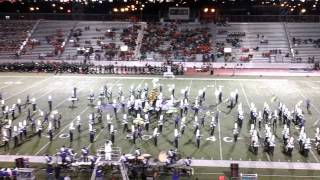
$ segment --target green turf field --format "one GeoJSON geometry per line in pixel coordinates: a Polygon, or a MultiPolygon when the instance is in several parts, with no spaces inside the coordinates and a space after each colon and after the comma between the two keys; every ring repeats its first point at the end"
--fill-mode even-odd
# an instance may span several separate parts
{"type": "MultiPolygon", "coordinates": [[[[208,79],[195,78],[191,79],[180,77],[176,79],[160,79],[165,97],[169,97],[168,85],[175,84],[176,90],[176,99],[181,99],[180,89],[190,86],[191,103],[197,94],[200,88],[206,87],[206,99],[201,110],[200,115],[209,111],[215,111],[217,107],[221,111],[220,118],[220,124],[217,125],[215,133],[215,141],[207,140],[210,132],[209,127],[211,117],[206,117],[206,126],[201,129],[202,138],[200,150],[196,148],[192,125],[193,117],[193,111],[189,112],[187,119],[189,122],[184,135],[180,138],[178,150],[182,156],[190,156],[196,159],[231,160],[245,160],[293,162],[319,162],[320,157],[313,148],[307,159],[298,153],[298,143],[291,158],[282,153],[282,127],[280,123],[275,133],[277,140],[274,156],[267,155],[260,147],[258,155],[253,155],[248,149],[249,135],[248,131],[249,103],[254,102],[258,110],[262,110],[264,102],[268,102],[272,110],[277,107],[279,99],[291,109],[297,102],[309,98],[312,104],[311,113],[307,113],[304,107],[306,122],[306,129],[308,137],[314,138],[314,131],[320,116],[320,81],[316,78],[280,78],[272,77],[268,78],[238,77],[220,77],[208,79]],[[232,130],[237,113],[237,107],[230,110],[224,102],[216,107],[213,86],[222,86],[224,98],[228,98],[232,90],[239,89],[239,100],[242,104],[245,115],[244,125],[240,133],[238,143],[231,142],[232,130]]],[[[62,127],[54,132],[54,140],[50,143],[48,138],[43,136],[41,139],[35,136],[25,140],[18,148],[14,148],[12,143],[9,152],[0,147],[0,154],[25,155],[35,155],[54,154],[62,145],[73,148],[79,153],[83,146],[89,146],[92,153],[101,147],[109,138],[109,134],[102,124],[94,125],[97,130],[95,143],[91,144],[89,142],[87,118],[90,112],[96,111],[94,107],[88,106],[87,96],[92,88],[97,96],[102,86],[106,84],[113,89],[113,96],[117,95],[119,85],[123,88],[126,98],[129,94],[128,88],[132,85],[137,86],[147,84],[152,87],[152,76],[125,77],[121,76],[86,76],[76,75],[56,76],[44,74],[0,74],[0,91],[7,104],[12,105],[19,97],[24,101],[29,93],[30,98],[35,97],[38,107],[42,110],[48,110],[47,99],[49,94],[53,96],[53,106],[63,115],[62,127]],[[75,119],[77,115],[82,115],[82,134],[74,133],[74,143],[69,143],[69,138],[60,138],[60,134],[68,134],[69,123],[75,119]],[[67,99],[71,95],[73,86],[78,87],[80,100],[76,104],[76,108],[68,108],[71,104],[67,99]]],[[[174,125],[173,120],[169,115],[165,115],[166,122],[163,133],[159,136],[157,148],[153,144],[153,140],[143,141],[138,138],[136,146],[131,141],[125,138],[127,134],[122,132],[121,120],[113,120],[117,132],[114,146],[120,147],[123,153],[132,153],[139,146],[143,153],[150,153],[156,158],[160,151],[166,151],[174,146],[173,139],[174,125]]],[[[26,118],[27,107],[12,123],[16,124],[26,118]]],[[[103,111],[104,124],[107,112],[113,116],[113,109],[103,111]]],[[[295,137],[299,136],[298,131],[292,125],[291,130],[295,137]]],[[[150,129],[157,125],[154,119],[150,129]]],[[[40,113],[35,113],[33,117],[38,118],[40,113]]],[[[152,130],[144,134],[152,135],[152,130]]],[[[121,110],[118,117],[122,117],[121,110]]]]}

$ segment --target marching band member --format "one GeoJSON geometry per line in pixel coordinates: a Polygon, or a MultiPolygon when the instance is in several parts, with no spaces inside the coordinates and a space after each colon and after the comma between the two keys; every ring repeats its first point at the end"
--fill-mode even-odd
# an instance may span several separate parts
{"type": "Polygon", "coordinates": [[[121,108],[122,106],[122,112],[125,113],[125,105],[126,105],[124,96],[122,95],[120,98],[121,108]]]}
{"type": "Polygon", "coordinates": [[[113,103],[112,104],[115,117],[117,120],[117,104],[116,99],[113,99],[113,103]]]}
{"type": "Polygon", "coordinates": [[[110,138],[113,145],[115,141],[115,132],[114,127],[115,126],[111,125],[110,130],[110,135],[111,137],[110,138]]]}
{"type": "Polygon", "coordinates": [[[11,113],[11,116],[14,121],[15,117],[15,112],[16,104],[13,104],[11,110],[10,109],[11,113]]]}
{"type": "Polygon", "coordinates": [[[131,131],[133,142],[135,145],[136,143],[136,139],[137,133],[135,129],[135,126],[133,125],[131,125],[131,131]]]}
{"type": "Polygon", "coordinates": [[[199,128],[199,124],[197,115],[196,117],[195,115],[193,124],[194,130],[194,134],[196,134],[196,133],[199,128]]]}
{"type": "Polygon", "coordinates": [[[94,97],[94,93],[92,89],[91,88],[88,98],[90,105],[92,105],[95,98],[94,97]]]}
{"type": "Polygon", "coordinates": [[[318,150],[318,146],[320,143],[320,131],[319,127],[317,127],[315,133],[315,145],[317,148],[318,150]]]}
{"type": "Polygon", "coordinates": [[[258,126],[260,130],[261,128],[262,123],[261,123],[263,118],[262,113],[263,112],[259,111],[257,119],[258,119],[258,126]]]}
{"type": "Polygon", "coordinates": [[[185,130],[186,122],[186,117],[184,117],[186,116],[182,117],[181,121],[180,128],[181,135],[183,135],[185,130]]]}
{"type": "Polygon", "coordinates": [[[92,128],[92,124],[89,124],[89,135],[90,143],[94,143],[95,134],[95,130],[92,128]]]}
{"type": "Polygon", "coordinates": [[[31,99],[32,105],[32,109],[34,113],[36,110],[36,99],[34,98],[31,99]]]}
{"type": "Polygon", "coordinates": [[[292,137],[290,137],[290,139],[285,147],[285,153],[288,153],[286,154],[291,155],[292,153],[292,151],[294,147],[294,138],[292,137]]]}
{"type": "Polygon", "coordinates": [[[19,99],[21,98],[17,99],[17,105],[19,114],[21,114],[22,111],[21,106],[22,106],[21,103],[21,99],[19,99]]]}
{"type": "Polygon", "coordinates": [[[105,160],[110,161],[111,161],[111,157],[112,147],[112,142],[111,141],[107,141],[105,144],[105,160]]]}
{"type": "Polygon", "coordinates": [[[13,131],[12,135],[14,140],[14,147],[17,147],[18,145],[18,127],[17,126],[13,126],[13,131]]]}
{"type": "Polygon", "coordinates": [[[284,144],[285,146],[288,142],[289,136],[290,135],[289,132],[289,127],[288,129],[286,124],[285,124],[282,132],[284,144]]]}
{"type": "Polygon", "coordinates": [[[307,138],[304,144],[303,155],[306,157],[308,157],[308,154],[311,148],[311,142],[310,138],[307,138]]]}
{"type": "Polygon", "coordinates": [[[272,136],[269,142],[269,154],[272,155],[273,155],[275,146],[275,135],[272,135],[272,136]]]}
{"type": "Polygon", "coordinates": [[[163,115],[160,115],[160,117],[158,121],[159,132],[162,133],[163,125],[163,115]]]}
{"type": "Polygon", "coordinates": [[[49,112],[53,111],[52,110],[52,96],[50,95],[48,96],[48,100],[49,112]]]}
{"type": "Polygon", "coordinates": [[[36,128],[37,133],[39,138],[41,138],[42,130],[42,125],[41,120],[38,120],[36,128]]]}
{"type": "Polygon", "coordinates": [[[72,121],[69,126],[69,133],[70,143],[74,142],[73,141],[73,132],[75,129],[74,124],[72,121]]]}
{"type": "Polygon", "coordinates": [[[211,130],[210,135],[213,136],[214,134],[215,129],[216,125],[215,118],[213,115],[212,118],[210,125],[211,130]]]}
{"type": "Polygon", "coordinates": [[[19,122],[18,125],[18,130],[20,138],[21,143],[23,140],[23,126],[22,122],[19,122]]]}
{"type": "Polygon", "coordinates": [[[77,98],[77,88],[75,86],[73,89],[73,93],[72,98],[77,98]]]}
{"type": "Polygon", "coordinates": [[[24,119],[22,123],[23,129],[22,128],[24,136],[26,139],[27,137],[27,121],[25,120],[24,119]]]}
{"type": "Polygon", "coordinates": [[[178,129],[175,129],[174,132],[174,137],[175,147],[178,148],[178,147],[179,141],[178,143],[180,135],[179,134],[178,129]]]}
{"type": "Polygon", "coordinates": [[[76,124],[78,132],[79,133],[81,133],[81,117],[79,114],[76,118],[77,122],[76,120],[76,124]]]}
{"type": "Polygon", "coordinates": [[[230,94],[230,99],[229,97],[230,105],[229,106],[231,110],[234,106],[235,104],[235,92],[232,91],[230,94]]]}
{"type": "Polygon", "coordinates": [[[201,139],[200,129],[197,129],[196,136],[196,141],[197,147],[199,150],[200,146],[200,137],[201,139]]]}
{"type": "Polygon", "coordinates": [[[238,137],[239,133],[238,125],[236,122],[234,125],[233,134],[234,138],[234,142],[237,142],[238,137]]]}
{"type": "Polygon", "coordinates": [[[196,100],[195,99],[194,112],[194,116],[197,116],[198,114],[199,109],[198,96],[196,100]]]}
{"type": "Polygon", "coordinates": [[[5,151],[10,149],[9,142],[9,137],[6,130],[4,129],[2,129],[2,140],[4,144],[4,149],[5,151]]]}
{"type": "Polygon", "coordinates": [[[160,133],[158,133],[158,129],[159,128],[155,127],[153,133],[154,145],[157,146],[158,138],[158,137],[160,133]]]}
{"type": "Polygon", "coordinates": [[[109,132],[111,127],[112,121],[112,120],[109,113],[108,115],[107,113],[106,119],[108,130],[109,132]]]}
{"type": "Polygon", "coordinates": [[[184,103],[183,99],[181,99],[180,104],[180,117],[184,116],[183,115],[184,110],[184,106],[183,101],[184,103]]]}
{"type": "Polygon", "coordinates": [[[238,97],[239,97],[238,93],[238,89],[235,89],[234,94],[235,92],[235,102],[237,105],[238,101],[238,97]]]}
{"type": "Polygon", "coordinates": [[[88,160],[89,151],[87,147],[83,147],[81,150],[82,156],[84,162],[87,162],[88,160]]]}
{"type": "Polygon", "coordinates": [[[150,121],[148,112],[147,114],[146,112],[144,116],[145,130],[148,131],[149,131],[149,127],[150,121]]]}
{"type": "Polygon", "coordinates": [[[123,132],[129,131],[128,130],[128,125],[127,114],[123,114],[122,124],[123,126],[123,132]]]}
{"type": "Polygon", "coordinates": [[[50,143],[53,139],[53,135],[52,126],[52,122],[50,121],[48,125],[48,133],[50,141],[50,143]]]}

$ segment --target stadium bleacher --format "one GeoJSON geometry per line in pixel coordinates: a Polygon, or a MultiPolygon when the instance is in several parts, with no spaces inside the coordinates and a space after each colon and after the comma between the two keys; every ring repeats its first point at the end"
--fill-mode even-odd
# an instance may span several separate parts
{"type": "Polygon", "coordinates": [[[1,35],[0,42],[0,55],[1,59],[8,58],[13,58],[13,56],[19,49],[22,44],[26,39],[32,28],[35,22],[33,21],[0,21],[0,37],[1,35]]]}
{"type": "Polygon", "coordinates": [[[290,42],[292,46],[295,57],[293,60],[295,62],[306,62],[319,61],[320,59],[320,24],[318,23],[289,23],[287,24],[286,24],[288,31],[288,35],[290,38],[290,42]]]}
{"type": "Polygon", "coordinates": [[[66,46],[64,56],[65,59],[76,59],[80,60],[85,58],[85,52],[79,52],[92,49],[87,57],[91,60],[109,60],[113,59],[118,60],[122,60],[130,58],[134,58],[134,53],[136,49],[138,33],[138,31],[141,27],[135,24],[127,22],[102,22],[100,21],[84,22],[85,21],[77,23],[79,24],[74,28],[74,33],[80,31],[82,35],[72,35],[69,41],[66,46]],[[129,50],[125,53],[121,51],[121,46],[126,46],[127,45],[129,50]]]}
{"type": "Polygon", "coordinates": [[[211,44],[212,36],[210,32],[210,27],[194,23],[183,24],[167,23],[162,24],[148,24],[148,27],[144,31],[144,36],[142,41],[141,52],[142,56],[141,59],[154,60],[164,59],[188,61],[197,61],[196,55],[198,54],[202,55],[211,53],[212,49],[211,44]]]}
{"type": "Polygon", "coordinates": [[[90,21],[51,21],[47,20],[31,21],[1,21],[1,32],[2,36],[0,54],[0,58],[8,60],[16,58],[15,54],[22,48],[19,59],[36,60],[71,60],[80,61],[85,59],[99,61],[136,60],[159,61],[170,60],[192,62],[203,62],[207,61],[212,62],[226,62],[281,63],[312,63],[317,62],[320,58],[319,46],[320,25],[316,23],[284,23],[280,22],[248,23],[229,23],[223,26],[219,24],[207,23],[209,24],[193,23],[146,23],[90,21]],[[225,59],[223,50],[226,47],[232,48],[232,52],[229,58],[225,59]]]}
{"type": "Polygon", "coordinates": [[[217,37],[216,41],[221,44],[222,43],[225,45],[222,47],[228,47],[232,48],[232,56],[231,61],[236,61],[271,62],[290,62],[291,58],[290,57],[289,45],[287,40],[285,31],[284,27],[282,23],[230,23],[229,26],[217,26],[217,37]]]}
{"type": "Polygon", "coordinates": [[[67,39],[69,35],[71,28],[72,30],[77,22],[75,21],[40,21],[40,22],[37,27],[33,34],[32,34],[30,39],[32,39],[38,41],[33,47],[26,49],[26,52],[19,58],[26,59],[42,59],[55,58],[63,53],[61,46],[63,46],[67,39]]]}

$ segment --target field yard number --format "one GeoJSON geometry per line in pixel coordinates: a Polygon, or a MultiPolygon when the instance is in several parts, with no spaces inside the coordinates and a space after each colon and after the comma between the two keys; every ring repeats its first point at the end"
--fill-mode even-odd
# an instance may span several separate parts
{"type": "MultiPolygon", "coordinates": [[[[233,138],[231,137],[225,137],[224,136],[223,141],[230,143],[233,142],[233,138]]],[[[239,139],[243,139],[244,138],[238,137],[238,141],[239,139]]]]}
{"type": "Polygon", "coordinates": [[[4,84],[9,85],[15,85],[22,84],[22,82],[18,81],[8,81],[4,82],[4,84]]]}
{"type": "Polygon", "coordinates": [[[211,141],[215,142],[216,140],[215,136],[213,136],[206,138],[207,141],[211,141]]]}

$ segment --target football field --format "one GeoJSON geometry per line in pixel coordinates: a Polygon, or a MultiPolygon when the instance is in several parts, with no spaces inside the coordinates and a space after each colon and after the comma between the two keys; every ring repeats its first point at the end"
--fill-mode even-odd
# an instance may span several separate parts
{"type": "MultiPolygon", "coordinates": [[[[314,139],[315,128],[319,125],[320,115],[320,82],[319,78],[303,77],[298,78],[256,77],[224,77],[196,78],[178,77],[174,79],[164,79],[160,77],[144,76],[118,76],[82,75],[61,75],[4,73],[0,75],[0,90],[6,105],[12,106],[20,98],[24,102],[27,95],[36,99],[38,110],[33,113],[33,118],[41,120],[39,110],[48,111],[48,96],[51,95],[53,99],[53,109],[62,114],[62,124],[60,129],[54,130],[54,137],[52,143],[47,136],[47,124],[45,124],[42,139],[32,134],[29,127],[29,137],[22,142],[15,149],[11,141],[10,149],[5,151],[3,147],[0,148],[0,154],[21,155],[34,155],[55,154],[62,145],[72,148],[79,154],[84,146],[89,147],[92,154],[97,151],[110,137],[106,124],[106,114],[110,113],[116,132],[114,147],[120,147],[122,153],[133,153],[136,148],[141,148],[142,153],[151,154],[154,158],[158,157],[159,152],[174,149],[174,114],[164,114],[165,123],[162,134],[158,137],[158,147],[154,146],[152,137],[152,129],[158,125],[155,115],[151,115],[151,126],[149,132],[144,131],[142,140],[138,138],[136,144],[126,137],[131,132],[122,132],[122,109],[118,111],[118,119],[114,118],[112,105],[103,106],[103,123],[96,123],[94,127],[96,131],[94,144],[89,142],[88,119],[89,113],[97,111],[94,106],[89,105],[88,96],[92,88],[96,96],[95,105],[101,88],[105,85],[112,89],[114,99],[118,97],[119,87],[122,87],[125,97],[129,99],[129,89],[132,85],[135,89],[139,84],[143,88],[146,82],[152,90],[152,79],[158,78],[163,87],[164,99],[170,99],[169,87],[175,83],[176,95],[175,99],[179,102],[182,97],[180,89],[190,88],[189,103],[192,104],[200,89],[206,88],[206,99],[200,108],[199,117],[206,113],[205,126],[201,128],[201,144],[199,150],[196,146],[193,124],[194,112],[189,108],[185,133],[179,140],[179,146],[178,150],[182,157],[190,156],[195,159],[225,160],[262,161],[289,162],[309,162],[318,163],[320,158],[313,145],[308,157],[301,156],[297,140],[291,157],[283,154],[282,123],[278,124],[274,132],[276,139],[276,146],[273,156],[264,152],[262,147],[264,134],[264,128],[258,129],[261,135],[259,151],[256,156],[248,150],[249,141],[249,106],[252,101],[259,110],[263,110],[264,101],[268,103],[273,112],[277,108],[279,101],[285,104],[291,111],[299,101],[311,100],[311,109],[308,113],[303,102],[302,107],[306,121],[305,129],[309,138],[314,139]],[[237,88],[239,93],[239,103],[242,103],[245,119],[237,142],[233,142],[232,130],[237,116],[237,106],[231,110],[226,102],[230,95],[237,88]],[[82,120],[82,133],[74,132],[74,141],[70,144],[68,136],[70,122],[74,121],[79,114],[82,120]],[[210,114],[218,110],[221,112],[214,136],[210,136],[210,114]],[[72,103],[67,99],[71,96],[73,87],[77,87],[79,99],[73,108],[69,107],[72,103]],[[222,87],[224,103],[216,104],[215,89],[218,85],[222,87]]],[[[31,104],[22,110],[24,111],[13,121],[14,126],[26,118],[28,108],[32,109],[31,104]]],[[[296,140],[300,131],[292,125],[290,130],[296,140]]],[[[129,128],[134,117],[129,116],[129,128]]]]}

